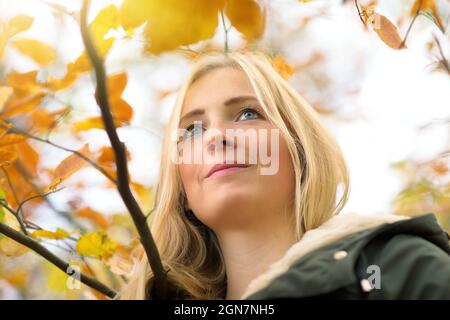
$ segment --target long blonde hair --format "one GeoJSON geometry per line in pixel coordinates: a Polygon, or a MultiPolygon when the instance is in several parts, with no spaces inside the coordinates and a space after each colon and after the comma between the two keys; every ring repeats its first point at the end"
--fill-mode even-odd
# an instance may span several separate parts
{"type": "MultiPolygon", "coordinates": [[[[347,200],[349,192],[349,181],[347,168],[341,151],[334,139],[321,123],[317,112],[276,72],[267,56],[260,52],[238,51],[229,53],[211,53],[202,55],[197,59],[187,80],[179,92],[173,112],[166,129],[163,146],[160,173],[156,196],[156,205],[149,222],[152,234],[159,250],[164,267],[169,270],[167,276],[171,286],[176,289],[176,299],[213,299],[224,298],[226,293],[226,274],[222,253],[214,232],[198,220],[192,212],[185,210],[186,195],[180,177],[177,164],[169,159],[174,147],[170,135],[178,128],[181,110],[186,93],[191,84],[212,70],[219,68],[229,67],[241,70],[246,74],[268,119],[279,129],[288,146],[295,173],[295,191],[293,209],[298,241],[304,232],[319,226],[334,215],[339,213],[347,200]]],[[[144,254],[132,277],[117,296],[121,299],[150,299],[148,292],[153,280],[153,275],[144,254]]]]}

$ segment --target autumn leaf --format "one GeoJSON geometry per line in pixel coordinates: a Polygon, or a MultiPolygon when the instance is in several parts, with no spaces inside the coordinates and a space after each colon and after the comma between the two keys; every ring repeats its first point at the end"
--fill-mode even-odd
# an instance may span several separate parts
{"type": "Polygon", "coordinates": [[[430,11],[432,14],[438,27],[442,30],[445,30],[444,25],[440,17],[435,0],[415,0],[410,10],[410,15],[412,16],[416,15],[418,10],[423,11],[430,11]]]}
{"type": "Polygon", "coordinates": [[[40,155],[30,143],[28,140],[26,140],[21,142],[13,145],[15,150],[19,155],[19,158],[21,163],[28,174],[32,177],[37,177],[37,170],[40,158],[40,155]]]}
{"type": "MultiPolygon", "coordinates": [[[[132,117],[133,113],[133,109],[121,96],[127,84],[127,74],[124,72],[109,76],[107,80],[108,92],[108,96],[114,119],[115,126],[118,127],[128,124],[132,117]]],[[[102,118],[98,116],[89,117],[78,122],[73,125],[73,129],[76,131],[84,131],[92,129],[103,129],[104,126],[102,118]]]]}
{"type": "Polygon", "coordinates": [[[379,37],[385,44],[394,49],[402,49],[406,47],[403,42],[400,36],[397,28],[388,18],[383,15],[379,14],[375,11],[375,5],[370,5],[372,6],[366,7],[360,6],[362,17],[366,24],[372,27],[379,37]]]}
{"type": "Polygon", "coordinates": [[[7,166],[14,162],[17,158],[18,156],[17,152],[3,149],[0,149],[0,167],[5,166],[7,166]]]}
{"type": "Polygon", "coordinates": [[[374,17],[373,21],[377,21],[378,26],[374,26],[374,30],[378,35],[382,41],[390,47],[394,49],[402,49],[404,46],[402,39],[399,34],[396,26],[388,19],[385,16],[374,13],[374,17]]]}
{"type": "Polygon", "coordinates": [[[105,35],[112,29],[116,29],[120,24],[120,18],[118,8],[114,5],[110,5],[102,9],[95,18],[93,22],[89,26],[90,33],[93,40],[95,44],[97,49],[101,55],[105,55],[111,48],[115,39],[111,38],[105,39],[105,35]]]}
{"type": "Polygon", "coordinates": [[[0,138],[0,148],[7,146],[14,145],[21,142],[25,140],[27,138],[23,135],[17,134],[6,134],[0,138]]]}
{"type": "Polygon", "coordinates": [[[112,256],[105,261],[105,263],[109,268],[111,272],[117,275],[129,275],[133,268],[133,267],[137,260],[134,254],[133,246],[135,248],[136,243],[132,246],[128,247],[122,246],[123,245],[118,245],[112,256]]]}
{"type": "Polygon", "coordinates": [[[37,94],[42,92],[42,86],[37,81],[37,73],[39,73],[35,70],[29,72],[21,73],[14,71],[9,72],[7,76],[7,84],[14,89],[14,91],[17,95],[17,91],[23,95],[37,94]]]}
{"type": "Polygon", "coordinates": [[[147,41],[146,51],[153,54],[157,54],[177,48],[179,46],[192,44],[209,38],[213,36],[218,25],[218,12],[224,8],[224,0],[202,0],[180,1],[167,1],[151,0],[147,1],[135,0],[125,0],[120,8],[121,20],[123,28],[127,31],[146,23],[144,31],[144,35],[147,41]]]}
{"type": "Polygon", "coordinates": [[[263,33],[265,25],[265,12],[255,0],[197,0],[176,2],[151,0],[147,1],[131,0],[125,0],[120,9],[122,26],[127,31],[145,24],[144,33],[147,43],[145,48],[148,53],[157,54],[175,49],[180,46],[193,44],[212,37],[217,29],[219,12],[224,12],[237,30],[242,33],[247,40],[255,39],[263,33]]]}
{"type": "Polygon", "coordinates": [[[109,224],[107,218],[106,220],[105,216],[89,207],[85,207],[75,212],[78,217],[86,218],[93,222],[100,227],[100,228],[105,229],[107,228],[109,224]]]}
{"type": "Polygon", "coordinates": [[[15,16],[6,23],[6,25],[0,34],[0,59],[3,55],[4,49],[6,45],[10,38],[17,34],[30,28],[33,23],[33,18],[26,15],[21,14],[15,16]]]}
{"type": "Polygon", "coordinates": [[[115,120],[126,123],[129,122],[133,114],[133,110],[127,102],[121,98],[121,96],[127,84],[127,73],[123,72],[108,77],[109,100],[115,120]]]}
{"type": "MultiPolygon", "coordinates": [[[[63,181],[88,164],[86,161],[76,154],[74,153],[64,159],[55,169],[53,179],[48,189],[53,190],[63,181]]],[[[88,144],[85,144],[78,152],[89,158],[93,155],[90,152],[88,144]]]]}
{"type": "Polygon", "coordinates": [[[110,239],[106,232],[102,231],[97,231],[99,232],[94,232],[85,234],[81,236],[77,243],[76,248],[78,253],[84,256],[91,256],[93,257],[107,259],[113,254],[117,247],[117,245],[114,241],[110,239]]]}
{"type": "Polygon", "coordinates": [[[288,63],[282,55],[278,53],[271,61],[272,65],[274,68],[285,80],[289,79],[294,72],[294,68],[288,63]]]}
{"type": "Polygon", "coordinates": [[[38,238],[57,239],[61,239],[66,238],[70,236],[70,233],[61,228],[57,228],[56,231],[50,231],[42,229],[37,230],[31,233],[32,238],[38,238]]]}
{"type": "MultiPolygon", "coordinates": [[[[4,220],[5,215],[4,208],[3,206],[0,206],[0,222],[1,224],[4,220]]],[[[0,200],[2,201],[6,201],[6,196],[4,191],[1,187],[0,190],[0,200]]]]}
{"type": "MultiPolygon", "coordinates": [[[[28,248],[8,237],[4,236],[0,233],[0,253],[9,257],[15,257],[20,256],[29,251],[29,248],[28,248]]],[[[20,225],[16,219],[11,213],[6,211],[2,223],[4,223],[15,230],[20,232],[20,225]]]]}
{"type": "Polygon", "coordinates": [[[37,40],[31,39],[17,39],[11,43],[23,54],[28,56],[33,59],[37,63],[45,66],[49,64],[54,61],[56,57],[56,53],[54,49],[47,44],[37,40]]]}
{"type": "Polygon", "coordinates": [[[13,92],[13,90],[11,87],[5,86],[0,86],[0,112],[2,111],[6,103],[13,92]]]}
{"type": "Polygon", "coordinates": [[[265,11],[262,10],[258,3],[254,0],[226,0],[225,11],[226,16],[230,19],[231,24],[240,32],[244,35],[247,40],[251,40],[260,37],[264,30],[265,26],[265,11]]]}
{"type": "Polygon", "coordinates": [[[75,83],[75,82],[82,73],[87,71],[91,69],[91,65],[88,57],[84,51],[75,61],[68,64],[66,74],[61,78],[55,78],[49,77],[45,85],[45,87],[53,91],[57,91],[66,89],[75,83]]]}
{"type": "MultiPolygon", "coordinates": [[[[101,10],[100,11],[89,26],[90,33],[93,40],[99,53],[103,56],[107,54],[113,45],[114,39],[112,38],[105,39],[106,34],[112,29],[116,29],[120,24],[120,19],[119,12],[116,6],[111,5],[101,10]]],[[[57,91],[66,89],[74,83],[82,73],[89,71],[91,68],[91,63],[85,51],[74,61],[68,64],[66,74],[61,78],[53,78],[49,77],[45,86],[52,91],[57,91]]]]}

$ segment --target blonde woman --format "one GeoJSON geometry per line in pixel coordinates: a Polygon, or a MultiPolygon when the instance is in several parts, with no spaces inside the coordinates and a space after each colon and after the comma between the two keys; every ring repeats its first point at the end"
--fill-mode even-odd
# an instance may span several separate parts
{"type": "MultiPolygon", "coordinates": [[[[168,274],[172,299],[260,299],[283,298],[393,299],[408,298],[450,298],[450,250],[448,234],[441,229],[432,213],[410,218],[388,214],[367,216],[351,214],[338,214],[346,202],[349,191],[349,178],[344,158],[334,139],[321,123],[315,111],[274,69],[264,54],[256,52],[234,52],[226,54],[215,53],[202,56],[197,60],[189,77],[180,91],[166,132],[156,200],[157,206],[151,217],[150,226],[168,274]]],[[[121,299],[151,299],[152,275],[148,262],[144,257],[128,283],[117,296],[121,299]]]]}

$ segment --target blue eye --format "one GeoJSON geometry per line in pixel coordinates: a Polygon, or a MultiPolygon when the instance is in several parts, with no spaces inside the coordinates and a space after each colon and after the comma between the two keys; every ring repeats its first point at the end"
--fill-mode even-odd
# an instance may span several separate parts
{"type": "Polygon", "coordinates": [[[259,117],[259,113],[255,110],[251,108],[245,108],[241,113],[238,120],[248,120],[255,119],[259,117]]]}
{"type": "Polygon", "coordinates": [[[189,125],[186,129],[185,137],[190,137],[195,135],[201,133],[203,128],[202,129],[201,123],[200,123],[194,122],[196,123],[189,125]]]}

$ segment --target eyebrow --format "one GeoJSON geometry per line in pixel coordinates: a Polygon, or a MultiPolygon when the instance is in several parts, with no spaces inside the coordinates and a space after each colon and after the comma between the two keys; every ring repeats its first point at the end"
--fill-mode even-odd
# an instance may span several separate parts
{"type": "MultiPolygon", "coordinates": [[[[258,99],[254,96],[242,95],[244,96],[236,96],[228,99],[224,101],[223,106],[228,106],[233,105],[240,102],[253,99],[253,100],[257,100],[258,99]]],[[[179,122],[179,124],[180,124],[190,118],[191,118],[195,116],[202,115],[206,112],[205,111],[204,109],[195,109],[193,110],[188,112],[183,116],[181,118],[179,122]]]]}

